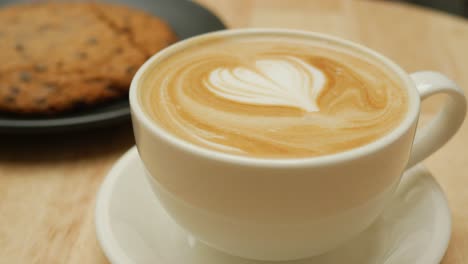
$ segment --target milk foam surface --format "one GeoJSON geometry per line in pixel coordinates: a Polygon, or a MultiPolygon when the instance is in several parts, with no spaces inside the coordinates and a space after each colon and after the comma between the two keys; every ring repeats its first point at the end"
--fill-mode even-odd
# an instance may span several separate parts
{"type": "Polygon", "coordinates": [[[219,96],[235,102],[256,105],[287,106],[300,108],[308,112],[319,111],[317,104],[318,96],[325,85],[326,80],[323,72],[312,65],[310,65],[300,59],[290,56],[284,56],[282,57],[267,59],[261,59],[254,61],[252,69],[244,67],[237,67],[233,69],[223,68],[217,68],[212,71],[204,84],[210,91],[219,96]]]}
{"type": "Polygon", "coordinates": [[[352,50],[328,43],[296,37],[284,37],[272,35],[263,37],[242,36],[219,39],[206,39],[154,63],[144,74],[141,83],[140,99],[146,112],[155,123],[176,136],[195,145],[232,154],[268,158],[284,158],[309,157],[337,153],[367,144],[390,132],[401,122],[407,111],[407,94],[398,77],[378,61],[352,50]]]}

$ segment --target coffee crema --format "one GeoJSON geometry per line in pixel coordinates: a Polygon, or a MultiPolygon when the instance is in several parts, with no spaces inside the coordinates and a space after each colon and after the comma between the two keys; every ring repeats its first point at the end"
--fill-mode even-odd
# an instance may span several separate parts
{"type": "Polygon", "coordinates": [[[263,36],[238,36],[202,39],[153,63],[143,75],[140,84],[139,98],[148,116],[158,125],[179,138],[202,147],[232,154],[264,158],[292,158],[321,156],[349,150],[369,143],[387,134],[399,125],[408,110],[408,96],[398,76],[377,60],[348,48],[303,37],[263,36]]]}

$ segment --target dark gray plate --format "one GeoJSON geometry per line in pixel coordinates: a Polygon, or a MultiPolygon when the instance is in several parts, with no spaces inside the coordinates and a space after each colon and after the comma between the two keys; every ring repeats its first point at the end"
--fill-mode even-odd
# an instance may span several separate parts
{"type": "MultiPolygon", "coordinates": [[[[43,118],[26,118],[13,115],[0,114],[0,133],[34,133],[49,132],[82,129],[108,125],[129,119],[129,112],[130,114],[128,99],[125,99],[104,105],[101,105],[91,109],[57,116],[43,118]]],[[[193,2],[184,0],[107,0],[107,2],[112,2],[121,3],[138,8],[162,18],[169,23],[181,39],[212,31],[220,30],[225,28],[221,20],[209,11],[193,2]]],[[[7,5],[26,1],[0,0],[0,5],[7,5]]]]}

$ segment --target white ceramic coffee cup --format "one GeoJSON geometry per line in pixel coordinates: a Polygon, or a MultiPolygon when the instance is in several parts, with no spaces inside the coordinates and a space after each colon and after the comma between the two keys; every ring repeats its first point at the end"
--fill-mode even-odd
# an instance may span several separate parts
{"type": "Polygon", "coordinates": [[[453,136],[463,122],[466,111],[466,101],[463,91],[452,81],[437,72],[420,72],[408,74],[392,61],[374,51],[360,45],[341,39],[317,33],[280,29],[240,29],[215,32],[182,41],[156,54],[139,69],[131,85],[130,102],[135,136],[138,150],[147,170],[151,186],[170,216],[184,229],[201,241],[219,250],[242,257],[265,260],[282,260],[303,258],[323,253],[348,240],[369,226],[384,208],[397,186],[404,171],[422,160],[439,148],[453,136]],[[237,35],[259,35],[272,34],[310,38],[362,51],[380,61],[399,76],[407,89],[409,97],[409,109],[404,119],[397,128],[390,133],[369,144],[341,153],[318,157],[291,159],[266,159],[236,156],[203,148],[179,139],[160,127],[146,115],[138,98],[141,76],[149,67],[168,55],[178,52],[201,39],[237,35]],[[437,93],[448,94],[447,99],[439,113],[430,124],[418,130],[414,139],[420,111],[420,101],[437,93]]]}

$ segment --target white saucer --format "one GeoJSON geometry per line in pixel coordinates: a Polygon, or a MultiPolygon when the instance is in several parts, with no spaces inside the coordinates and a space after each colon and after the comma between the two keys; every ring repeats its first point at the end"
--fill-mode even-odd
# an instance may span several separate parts
{"type": "MultiPolygon", "coordinates": [[[[97,197],[96,214],[96,227],[98,240],[109,260],[114,264],[140,263],[167,264],[248,264],[259,263],[258,261],[242,259],[228,255],[210,248],[190,237],[174,223],[161,206],[145,180],[144,169],[135,146],[130,150],[115,164],[102,185],[97,197]]],[[[350,242],[333,251],[320,256],[298,261],[272,262],[276,264],[320,264],[349,263],[422,264],[439,263],[447,249],[451,228],[451,218],[446,199],[440,187],[430,173],[420,164],[406,173],[398,189],[394,199],[378,220],[367,230],[350,242]]]]}

